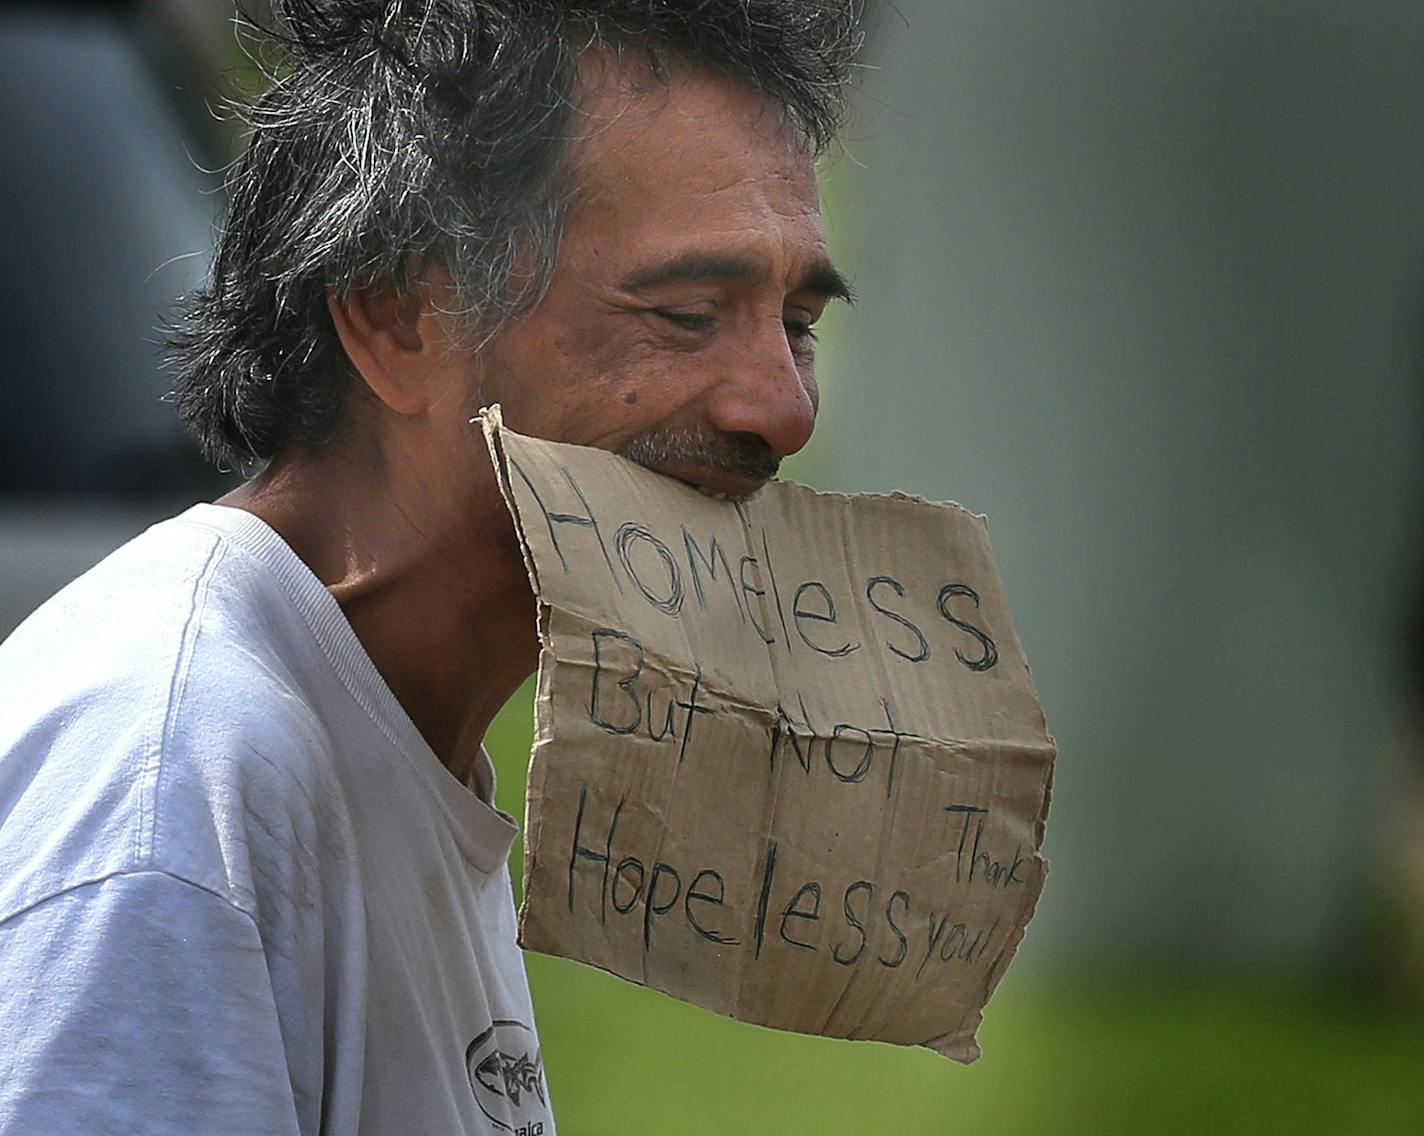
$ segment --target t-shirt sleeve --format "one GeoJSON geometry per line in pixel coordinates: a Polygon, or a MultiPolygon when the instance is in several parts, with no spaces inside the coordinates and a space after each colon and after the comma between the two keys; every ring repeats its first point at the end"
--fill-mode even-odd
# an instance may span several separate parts
{"type": "Polygon", "coordinates": [[[289,1135],[300,1131],[267,965],[256,926],[248,916],[221,897],[160,871],[125,873],[66,891],[0,922],[0,1133],[105,1134],[123,1132],[191,1136],[289,1135]]]}

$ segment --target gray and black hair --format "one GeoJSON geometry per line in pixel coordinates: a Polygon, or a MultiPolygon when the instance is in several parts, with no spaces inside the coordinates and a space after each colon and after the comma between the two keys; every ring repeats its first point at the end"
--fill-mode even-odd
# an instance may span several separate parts
{"type": "Polygon", "coordinates": [[[169,339],[179,415],[214,461],[242,463],[270,458],[287,442],[320,443],[339,425],[351,368],[331,322],[326,298],[382,281],[402,290],[433,263],[452,277],[454,308],[488,335],[538,301],[552,273],[568,194],[567,159],[578,60],[590,48],[642,52],[654,74],[665,74],[670,59],[711,67],[757,89],[780,108],[814,153],[824,150],[840,125],[845,87],[859,43],[862,0],[272,0],[272,22],[262,31],[280,46],[282,63],[265,95],[244,113],[250,132],[246,151],[230,170],[228,210],[208,285],[194,296],[169,339]]]}

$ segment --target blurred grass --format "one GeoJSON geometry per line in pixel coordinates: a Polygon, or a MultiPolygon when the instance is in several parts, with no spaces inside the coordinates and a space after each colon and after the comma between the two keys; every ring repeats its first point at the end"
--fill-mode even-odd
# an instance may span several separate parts
{"type": "MultiPolygon", "coordinates": [[[[990,1004],[979,1037],[986,1056],[965,1068],[927,1051],[785,1034],[731,1021],[566,960],[530,954],[527,958],[559,1130],[565,1136],[611,1136],[615,1134],[941,1134],[1191,1134],[1400,1134],[1424,1132],[1424,1020],[1284,981],[1185,986],[1147,980],[1072,979],[1014,968],[990,1004]]],[[[522,817],[524,777],[532,724],[532,682],[501,712],[486,741],[500,772],[499,803],[522,817]]],[[[516,876],[523,844],[513,853],[516,876]]]]}

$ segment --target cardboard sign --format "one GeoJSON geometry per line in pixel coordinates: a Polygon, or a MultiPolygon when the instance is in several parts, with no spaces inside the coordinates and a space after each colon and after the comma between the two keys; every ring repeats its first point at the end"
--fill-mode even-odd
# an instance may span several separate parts
{"type": "Polygon", "coordinates": [[[982,1009],[1017,949],[1043,885],[1047,864],[1040,854],[1055,750],[1010,621],[981,516],[905,496],[844,496],[773,481],[745,502],[720,501],[603,451],[534,440],[504,430],[495,407],[484,424],[539,600],[541,642],[536,731],[529,776],[521,944],[575,959],[720,1013],[785,1030],[930,1047],[959,1061],[973,1061],[982,1009]]]}

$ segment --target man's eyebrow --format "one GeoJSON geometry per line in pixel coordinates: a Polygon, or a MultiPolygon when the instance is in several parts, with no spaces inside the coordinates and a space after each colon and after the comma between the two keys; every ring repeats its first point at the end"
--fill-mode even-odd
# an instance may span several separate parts
{"type": "MultiPolygon", "coordinates": [[[[692,283],[721,280],[756,282],[765,278],[766,268],[761,262],[753,258],[735,255],[689,252],[653,265],[638,269],[623,278],[619,285],[626,291],[640,291],[671,283],[692,283]]],[[[825,298],[854,302],[854,293],[849,283],[828,260],[818,260],[805,272],[794,290],[809,292],[825,298]]]]}
{"type": "Polygon", "coordinates": [[[621,280],[621,286],[627,290],[642,290],[669,283],[698,282],[717,280],[742,280],[752,282],[761,280],[765,275],[765,267],[754,259],[735,255],[690,252],[679,255],[665,261],[636,270],[621,280]]]}

